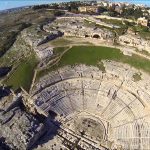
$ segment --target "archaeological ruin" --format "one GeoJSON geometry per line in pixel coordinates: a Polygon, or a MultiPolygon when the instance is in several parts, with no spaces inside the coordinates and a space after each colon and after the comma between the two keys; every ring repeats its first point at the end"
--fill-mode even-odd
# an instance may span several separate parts
{"type": "MultiPolygon", "coordinates": [[[[50,148],[54,147],[62,149],[66,147],[69,149],[89,149],[101,150],[112,149],[149,149],[150,135],[149,130],[150,126],[149,102],[150,96],[149,90],[148,75],[140,72],[126,65],[125,65],[111,61],[104,61],[105,71],[101,71],[99,68],[85,65],[78,65],[73,67],[67,66],[52,72],[46,76],[43,77],[34,87],[32,93],[32,98],[35,106],[38,112],[47,117],[50,116],[55,116],[55,120],[61,123],[58,134],[54,139],[50,141],[49,145],[45,145],[46,148],[50,148]],[[135,81],[135,75],[141,76],[142,77],[135,81]],[[52,144],[59,140],[55,146],[52,144]]],[[[54,123],[55,126],[59,125],[54,123]]]]}

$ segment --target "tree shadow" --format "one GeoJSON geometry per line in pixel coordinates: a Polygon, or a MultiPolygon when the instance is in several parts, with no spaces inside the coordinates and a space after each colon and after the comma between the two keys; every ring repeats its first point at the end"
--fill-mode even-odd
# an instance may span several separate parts
{"type": "Polygon", "coordinates": [[[11,92],[10,88],[12,87],[7,86],[9,87],[6,87],[0,86],[0,101],[3,97],[8,96],[9,96],[11,92]]]}
{"type": "Polygon", "coordinates": [[[0,78],[5,76],[11,71],[12,67],[0,67],[0,78]]]}
{"type": "Polygon", "coordinates": [[[4,137],[0,137],[0,150],[10,150],[9,146],[7,144],[6,146],[5,139],[4,137]]]}

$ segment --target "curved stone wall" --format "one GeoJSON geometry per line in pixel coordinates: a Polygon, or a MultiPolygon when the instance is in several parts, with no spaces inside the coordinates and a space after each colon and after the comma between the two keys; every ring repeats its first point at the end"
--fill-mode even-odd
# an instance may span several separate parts
{"type": "MultiPolygon", "coordinates": [[[[49,115],[49,111],[53,111],[59,115],[58,120],[62,122],[62,126],[66,124],[72,120],[76,120],[75,117],[79,118],[79,114],[88,114],[95,117],[104,124],[106,131],[106,138],[103,139],[103,142],[95,138],[101,145],[105,145],[107,148],[111,147],[120,147],[123,149],[149,149],[150,137],[150,113],[149,109],[150,99],[150,90],[149,77],[146,73],[141,73],[130,66],[115,62],[109,61],[103,61],[106,72],[102,72],[99,68],[91,66],[82,65],[74,66],[75,67],[67,66],[52,72],[48,75],[42,78],[34,87],[33,93],[32,93],[34,102],[37,109],[42,113],[47,116],[49,115]],[[137,74],[141,76],[141,79],[134,81],[134,75],[137,74]],[[108,146],[107,142],[114,143],[108,146]]],[[[73,130],[73,128],[68,126],[67,129],[73,130]]],[[[86,115],[80,115],[83,117],[86,115]]]]}

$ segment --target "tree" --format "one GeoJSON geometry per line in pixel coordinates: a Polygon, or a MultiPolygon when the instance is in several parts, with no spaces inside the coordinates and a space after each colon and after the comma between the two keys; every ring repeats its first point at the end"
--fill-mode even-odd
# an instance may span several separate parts
{"type": "Polygon", "coordinates": [[[129,18],[133,18],[136,19],[143,16],[143,12],[142,12],[141,8],[135,8],[137,9],[131,8],[125,8],[127,9],[123,9],[123,14],[122,12],[123,17],[129,18]]]}
{"type": "Polygon", "coordinates": [[[55,16],[61,16],[65,14],[65,12],[63,11],[55,10],[54,13],[55,16]]]}
{"type": "Polygon", "coordinates": [[[101,13],[108,11],[107,10],[105,7],[101,6],[98,8],[98,12],[101,13]]]}

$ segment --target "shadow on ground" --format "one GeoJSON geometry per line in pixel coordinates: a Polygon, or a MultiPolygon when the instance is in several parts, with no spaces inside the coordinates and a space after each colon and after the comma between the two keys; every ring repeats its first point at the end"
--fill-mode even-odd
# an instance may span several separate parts
{"type": "Polygon", "coordinates": [[[42,145],[53,139],[58,133],[58,131],[60,128],[61,122],[60,122],[56,120],[55,119],[56,116],[54,114],[45,119],[45,124],[44,122],[46,130],[46,131],[39,139],[36,143],[36,144],[33,145],[31,149],[32,150],[36,150],[34,149],[38,148],[39,145],[42,145]]]}

